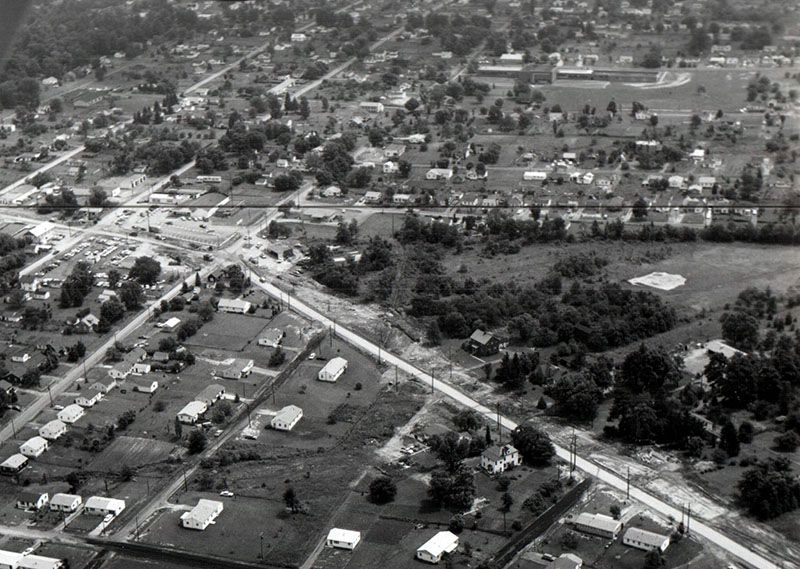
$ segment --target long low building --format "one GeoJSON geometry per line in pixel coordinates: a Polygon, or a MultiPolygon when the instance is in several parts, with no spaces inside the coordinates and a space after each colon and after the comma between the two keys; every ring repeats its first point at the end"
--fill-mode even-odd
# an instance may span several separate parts
{"type": "Polygon", "coordinates": [[[585,512],[580,514],[575,522],[575,529],[582,532],[601,537],[615,540],[622,528],[622,522],[611,517],[601,514],[593,514],[585,512]]]}
{"type": "Polygon", "coordinates": [[[96,496],[92,496],[86,502],[84,508],[85,513],[95,515],[106,515],[110,514],[114,515],[118,515],[125,509],[126,505],[125,500],[96,496]]]}
{"type": "Polygon", "coordinates": [[[623,544],[632,547],[642,550],[647,551],[654,549],[658,549],[662,552],[666,550],[670,542],[670,536],[664,535],[638,528],[632,528],[627,530],[623,536],[623,544]]]}
{"type": "Polygon", "coordinates": [[[214,521],[223,510],[224,504],[219,501],[200,499],[195,507],[191,510],[182,514],[181,518],[182,526],[189,529],[204,530],[210,525],[214,523],[214,521]]]}
{"type": "Polygon", "coordinates": [[[20,553],[2,550],[0,550],[0,569],[58,569],[66,566],[65,560],[37,555],[20,553]]]}
{"type": "Polygon", "coordinates": [[[346,359],[339,357],[335,357],[326,363],[326,364],[318,373],[318,379],[321,381],[332,382],[336,382],[341,375],[347,370],[348,362],[346,359]]]}

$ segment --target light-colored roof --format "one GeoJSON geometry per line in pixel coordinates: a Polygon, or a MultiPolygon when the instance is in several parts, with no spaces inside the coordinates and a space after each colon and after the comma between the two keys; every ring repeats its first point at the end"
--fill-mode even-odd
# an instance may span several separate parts
{"type": "Polygon", "coordinates": [[[182,514],[181,519],[195,519],[200,521],[204,521],[217,514],[218,511],[222,511],[224,504],[219,501],[204,499],[200,499],[197,505],[189,511],[182,514]]]}
{"type": "Polygon", "coordinates": [[[71,506],[76,500],[80,501],[82,498],[77,495],[68,494],[64,493],[58,493],[53,495],[50,501],[51,505],[62,506],[71,506]]]}
{"type": "Polygon", "coordinates": [[[37,225],[28,231],[35,237],[40,237],[55,228],[54,224],[48,221],[46,221],[37,225]]]}
{"type": "Polygon", "coordinates": [[[491,334],[480,329],[476,329],[470,337],[470,339],[481,344],[486,344],[493,338],[492,334],[491,334]]]}
{"type": "Polygon", "coordinates": [[[352,543],[361,539],[361,533],[357,531],[338,528],[332,528],[327,535],[327,539],[339,542],[352,543]]]}
{"type": "Polygon", "coordinates": [[[511,445],[503,445],[502,447],[498,445],[494,445],[484,450],[482,455],[491,460],[495,461],[500,460],[503,456],[516,454],[519,451],[511,445]]]}
{"type": "Polygon", "coordinates": [[[40,433],[43,430],[61,430],[66,428],[66,424],[61,421],[56,419],[50,421],[44,425],[39,429],[40,433]]]}
{"type": "Polygon", "coordinates": [[[23,556],[20,553],[0,550],[0,565],[5,566],[17,567],[18,560],[23,556]]]}
{"type": "Polygon", "coordinates": [[[225,308],[223,307],[232,308],[240,308],[246,310],[250,309],[251,303],[241,299],[220,299],[218,305],[219,308],[225,308]]]}
{"type": "Polygon", "coordinates": [[[579,515],[575,523],[582,525],[605,531],[609,531],[613,532],[618,530],[621,526],[621,522],[603,514],[593,514],[585,512],[579,515]]]}
{"type": "Polygon", "coordinates": [[[205,388],[195,397],[195,401],[205,402],[208,401],[212,401],[216,399],[225,392],[224,386],[217,384],[211,384],[205,388]]]}
{"type": "Polygon", "coordinates": [[[661,547],[665,540],[669,539],[669,536],[652,532],[639,528],[631,527],[624,534],[623,539],[633,540],[654,547],[661,547]]]}
{"type": "Polygon", "coordinates": [[[24,555],[17,560],[17,567],[20,569],[53,569],[60,566],[63,562],[59,559],[30,554],[31,555],[24,555]]]}
{"type": "Polygon", "coordinates": [[[178,412],[178,416],[183,414],[192,416],[201,414],[207,410],[207,406],[204,402],[200,401],[191,401],[178,412]]]}
{"type": "Polygon", "coordinates": [[[320,373],[324,372],[329,373],[335,375],[339,373],[343,369],[347,367],[348,363],[346,359],[339,357],[335,357],[327,362],[320,372],[320,373]]]}
{"type": "Polygon", "coordinates": [[[303,412],[302,409],[294,405],[291,405],[284,407],[275,414],[274,420],[277,420],[289,423],[293,421],[298,415],[302,415],[303,412]]]}
{"type": "Polygon", "coordinates": [[[59,412],[59,418],[63,412],[64,416],[66,416],[75,415],[73,414],[81,415],[84,413],[83,409],[79,405],[75,404],[71,404],[66,406],[63,410],[59,412]]]}
{"type": "Polygon", "coordinates": [[[16,453],[7,458],[2,464],[3,467],[13,468],[17,468],[28,461],[28,458],[23,455],[19,453],[16,453]]]}
{"type": "Polygon", "coordinates": [[[49,444],[47,440],[40,436],[34,436],[25,442],[20,448],[26,448],[35,449],[45,447],[49,444]]]}
{"type": "Polygon", "coordinates": [[[181,323],[181,319],[177,317],[171,317],[164,323],[164,327],[171,328],[176,326],[180,324],[181,323]]]}
{"type": "Polygon", "coordinates": [[[125,501],[123,500],[98,496],[92,496],[86,501],[85,506],[86,508],[95,509],[104,509],[113,510],[121,508],[125,509],[125,501]]]}
{"type": "Polygon", "coordinates": [[[444,553],[450,553],[457,549],[459,537],[448,531],[440,531],[421,546],[417,551],[424,551],[429,553],[436,558],[444,553]]]}

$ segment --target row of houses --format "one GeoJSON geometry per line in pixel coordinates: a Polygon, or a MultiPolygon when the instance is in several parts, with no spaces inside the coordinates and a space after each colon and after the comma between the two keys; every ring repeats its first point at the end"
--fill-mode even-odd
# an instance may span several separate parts
{"type": "MultiPolygon", "coordinates": [[[[416,550],[415,557],[419,560],[434,564],[439,563],[445,555],[451,554],[458,548],[459,542],[459,537],[449,531],[440,531],[423,544],[416,550]]],[[[326,545],[330,547],[349,550],[354,550],[361,540],[361,533],[357,531],[338,528],[332,528],[327,535],[326,540],[326,545]]]]}
{"type": "Polygon", "coordinates": [[[195,424],[200,420],[204,413],[225,395],[226,391],[224,386],[217,384],[211,384],[198,393],[193,400],[185,405],[177,414],[178,421],[185,424],[195,424]]]}
{"type": "MultiPolygon", "coordinates": [[[[623,528],[622,522],[609,516],[601,514],[593,514],[585,512],[580,514],[574,523],[574,528],[579,531],[606,539],[614,540],[618,537],[623,528]]],[[[645,551],[649,551],[653,549],[658,549],[662,552],[666,550],[670,543],[670,536],[653,532],[639,528],[632,527],[627,529],[623,537],[623,544],[632,547],[645,551]]]]}
{"type": "Polygon", "coordinates": [[[99,496],[93,496],[87,499],[84,505],[81,495],[63,493],[56,493],[50,497],[48,492],[23,491],[18,497],[16,503],[16,508],[31,511],[37,511],[47,506],[50,510],[69,514],[76,513],[83,503],[83,512],[90,515],[119,515],[127,506],[124,500],[99,496]]]}

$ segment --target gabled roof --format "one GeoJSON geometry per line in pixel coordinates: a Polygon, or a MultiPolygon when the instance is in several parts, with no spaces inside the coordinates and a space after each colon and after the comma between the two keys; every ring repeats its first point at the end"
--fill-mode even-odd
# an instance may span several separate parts
{"type": "Polygon", "coordinates": [[[485,345],[495,337],[493,335],[480,329],[476,329],[470,337],[470,340],[480,344],[485,345]]]}

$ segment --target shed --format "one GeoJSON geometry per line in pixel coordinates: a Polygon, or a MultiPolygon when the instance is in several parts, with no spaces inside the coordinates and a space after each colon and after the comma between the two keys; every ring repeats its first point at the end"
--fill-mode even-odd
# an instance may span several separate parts
{"type": "Polygon", "coordinates": [[[444,554],[448,554],[453,552],[457,549],[459,542],[458,536],[448,531],[440,531],[416,550],[416,557],[420,560],[435,564],[439,562],[444,554]]]}
{"type": "Polygon", "coordinates": [[[331,547],[352,550],[357,546],[361,539],[361,533],[357,531],[337,528],[332,528],[329,532],[326,539],[326,546],[331,547]]]}

